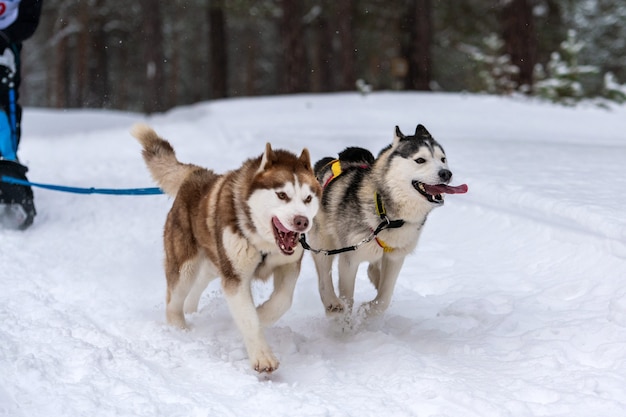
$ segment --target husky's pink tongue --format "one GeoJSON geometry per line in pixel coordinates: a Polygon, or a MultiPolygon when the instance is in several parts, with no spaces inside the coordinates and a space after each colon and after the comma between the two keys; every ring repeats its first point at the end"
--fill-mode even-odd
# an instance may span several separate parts
{"type": "Polygon", "coordinates": [[[428,193],[432,195],[443,194],[462,194],[468,192],[468,185],[464,184],[457,186],[451,186],[443,184],[433,185],[424,184],[424,187],[428,193]]]}
{"type": "Polygon", "coordinates": [[[284,254],[289,255],[293,254],[298,242],[299,234],[295,232],[288,230],[280,221],[277,217],[273,217],[272,221],[274,228],[274,233],[276,242],[280,249],[284,254]]]}

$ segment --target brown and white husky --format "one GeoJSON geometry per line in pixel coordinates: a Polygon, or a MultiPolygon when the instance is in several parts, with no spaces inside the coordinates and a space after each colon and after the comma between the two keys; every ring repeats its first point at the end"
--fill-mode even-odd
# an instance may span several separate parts
{"type": "Polygon", "coordinates": [[[168,324],[186,328],[184,313],[196,312],[201,294],[211,280],[220,277],[224,295],[235,323],[242,334],[250,361],[257,372],[273,372],[280,364],[265,339],[263,328],[276,322],[290,307],[303,253],[299,240],[300,234],[308,232],[319,207],[321,188],[313,173],[308,150],[304,149],[299,157],[287,151],[272,149],[268,142],[261,156],[245,161],[241,167],[221,175],[199,166],[179,162],[171,145],[147,125],[136,125],[131,132],[143,146],[143,157],[153,178],[167,195],[175,197],[164,227],[165,271],[167,281],[166,316],[168,324]],[[255,306],[251,290],[252,279],[266,280],[273,275],[274,290],[269,299],[259,306],[255,306]]]}

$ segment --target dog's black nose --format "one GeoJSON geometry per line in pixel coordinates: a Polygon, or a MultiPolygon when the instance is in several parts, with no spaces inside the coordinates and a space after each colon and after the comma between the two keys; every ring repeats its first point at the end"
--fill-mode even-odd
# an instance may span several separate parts
{"type": "Polygon", "coordinates": [[[439,176],[443,182],[449,182],[452,177],[452,173],[450,170],[446,169],[443,169],[439,171],[439,176]]]}
{"type": "Polygon", "coordinates": [[[303,231],[307,229],[309,225],[309,219],[304,216],[298,215],[294,217],[294,224],[295,228],[299,231],[303,231]]]}

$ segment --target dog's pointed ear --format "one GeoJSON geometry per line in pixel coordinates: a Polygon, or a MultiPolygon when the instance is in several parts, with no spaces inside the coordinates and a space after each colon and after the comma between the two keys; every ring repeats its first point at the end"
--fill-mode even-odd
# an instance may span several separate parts
{"type": "Polygon", "coordinates": [[[262,157],[261,162],[261,163],[257,172],[262,172],[270,168],[275,160],[276,158],[274,153],[269,142],[267,142],[266,145],[265,151],[262,157]]]}
{"type": "Polygon", "coordinates": [[[303,148],[302,152],[299,158],[300,161],[307,170],[312,171],[311,161],[309,152],[307,148],[303,148]]]}
{"type": "Polygon", "coordinates": [[[422,124],[418,124],[415,131],[415,137],[425,139],[432,138],[431,134],[428,131],[422,124]]]}
{"type": "Polygon", "coordinates": [[[392,147],[396,147],[399,144],[400,140],[404,139],[406,137],[401,131],[397,125],[395,127],[394,137],[392,145],[392,147]]]}

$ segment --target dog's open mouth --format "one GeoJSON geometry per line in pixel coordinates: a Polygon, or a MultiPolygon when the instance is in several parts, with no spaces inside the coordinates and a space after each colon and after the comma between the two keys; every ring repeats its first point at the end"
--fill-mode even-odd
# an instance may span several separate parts
{"type": "Polygon", "coordinates": [[[421,194],[430,202],[437,204],[443,204],[444,201],[443,194],[462,194],[468,192],[468,186],[464,184],[457,186],[451,186],[444,184],[431,185],[427,184],[417,181],[413,181],[413,185],[416,190],[421,194]]]}
{"type": "Polygon", "coordinates": [[[288,255],[292,255],[298,243],[299,239],[299,233],[288,230],[280,221],[277,217],[272,217],[272,224],[276,243],[283,254],[288,255]]]}

